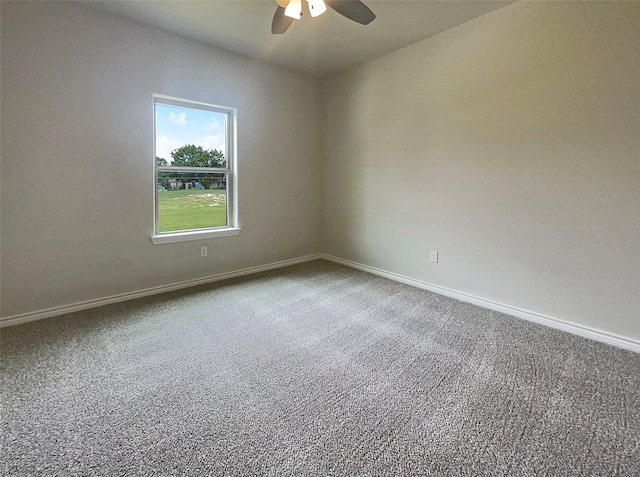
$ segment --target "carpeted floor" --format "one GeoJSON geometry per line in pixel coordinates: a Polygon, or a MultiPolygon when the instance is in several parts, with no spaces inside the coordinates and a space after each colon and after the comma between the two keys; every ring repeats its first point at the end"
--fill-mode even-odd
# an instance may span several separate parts
{"type": "Polygon", "coordinates": [[[1,475],[262,475],[285,476],[428,475],[581,476],[640,475],[640,355],[597,343],[324,261],[318,261],[212,285],[7,328],[1,331],[2,385],[2,420],[0,468],[1,475]]]}

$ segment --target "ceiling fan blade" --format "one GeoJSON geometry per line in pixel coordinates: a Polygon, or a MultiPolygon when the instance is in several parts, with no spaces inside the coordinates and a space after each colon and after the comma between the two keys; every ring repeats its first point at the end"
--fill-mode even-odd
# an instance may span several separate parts
{"type": "Polygon", "coordinates": [[[364,25],[371,23],[377,16],[363,3],[359,0],[325,0],[325,4],[340,14],[354,21],[364,25]]]}
{"type": "Polygon", "coordinates": [[[281,6],[277,6],[273,19],[271,29],[271,34],[281,34],[285,33],[293,21],[293,19],[285,15],[285,8],[281,6]]]}

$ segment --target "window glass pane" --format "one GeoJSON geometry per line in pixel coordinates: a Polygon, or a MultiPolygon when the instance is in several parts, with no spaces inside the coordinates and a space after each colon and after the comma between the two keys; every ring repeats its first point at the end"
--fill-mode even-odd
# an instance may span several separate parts
{"type": "Polygon", "coordinates": [[[158,231],[162,232],[227,226],[227,174],[221,173],[163,172],[157,172],[158,231]]]}
{"type": "Polygon", "coordinates": [[[210,110],[160,104],[155,104],[155,119],[156,165],[163,166],[214,167],[227,167],[226,160],[227,114],[210,110]]]}

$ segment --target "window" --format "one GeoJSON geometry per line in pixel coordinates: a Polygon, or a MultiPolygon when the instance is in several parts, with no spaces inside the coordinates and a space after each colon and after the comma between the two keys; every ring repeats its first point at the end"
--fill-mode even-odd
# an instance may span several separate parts
{"type": "Polygon", "coordinates": [[[238,235],[236,208],[235,137],[235,109],[155,95],[154,100],[154,126],[155,229],[152,240],[155,244],[232,235],[238,235]]]}

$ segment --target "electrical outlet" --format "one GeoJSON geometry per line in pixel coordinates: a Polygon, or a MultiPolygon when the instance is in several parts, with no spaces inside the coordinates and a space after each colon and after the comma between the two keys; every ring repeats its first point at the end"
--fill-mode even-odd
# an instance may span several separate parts
{"type": "Polygon", "coordinates": [[[438,263],[438,251],[432,251],[434,250],[430,251],[430,262],[434,263],[438,263]]]}
{"type": "Polygon", "coordinates": [[[206,246],[202,246],[201,249],[201,257],[206,257],[208,254],[208,247],[206,246]]]}

